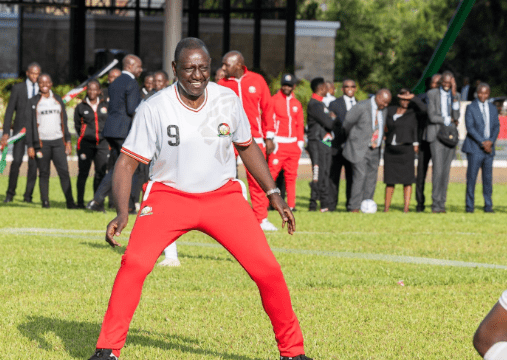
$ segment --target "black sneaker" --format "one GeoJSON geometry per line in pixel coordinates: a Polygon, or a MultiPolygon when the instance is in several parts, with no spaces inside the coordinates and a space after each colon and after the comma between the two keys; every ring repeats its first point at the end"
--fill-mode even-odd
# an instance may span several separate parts
{"type": "Polygon", "coordinates": [[[97,349],[95,353],[89,360],[97,360],[101,359],[106,360],[118,360],[118,358],[114,355],[112,354],[112,350],[110,349],[97,349]]]}
{"type": "Polygon", "coordinates": [[[96,212],[101,212],[106,213],[104,209],[104,206],[98,203],[93,200],[92,200],[87,204],[86,209],[89,210],[96,212]]]}
{"type": "Polygon", "coordinates": [[[50,206],[49,201],[42,201],[42,208],[50,208],[50,206]]]}
{"type": "Polygon", "coordinates": [[[295,357],[286,357],[280,356],[280,360],[313,360],[313,359],[308,357],[303,354],[302,354],[295,357]]]}

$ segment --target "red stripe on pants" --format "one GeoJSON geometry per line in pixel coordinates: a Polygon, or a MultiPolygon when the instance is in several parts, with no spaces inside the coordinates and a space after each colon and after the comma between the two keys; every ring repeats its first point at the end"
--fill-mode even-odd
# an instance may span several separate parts
{"type": "MultiPolygon", "coordinates": [[[[264,219],[268,217],[268,213],[267,209],[269,205],[269,201],[264,192],[260,186],[251,174],[245,167],[249,189],[250,194],[250,198],[255,216],[259,223],[264,219]]],[[[262,144],[258,144],[258,145],[266,159],[266,147],[262,144]]]]}
{"type": "Polygon", "coordinates": [[[301,151],[296,142],[292,143],[278,143],[277,146],[276,153],[270,154],[268,164],[272,178],[276,180],[282,168],[284,171],[284,176],[286,184],[287,198],[287,203],[289,207],[294,208],[296,204],[296,186],[297,172],[299,164],[299,159],[301,156],[301,151]]]}
{"type": "Polygon", "coordinates": [[[138,216],[133,229],[114,284],[108,307],[96,347],[112,349],[117,357],[124,345],[131,320],[139,302],[144,281],[153,268],[163,250],[182,235],[192,229],[202,231],[215,239],[235,257],[258,286],[263,306],[271,321],[281,356],[296,356],[304,353],[302,334],[295,314],[292,308],[290,295],[279,264],[268,246],[266,239],[248,203],[243,198],[240,185],[232,180],[218,190],[206,193],[195,194],[185,193],[159,183],[153,185],[147,200],[140,205],[142,209],[148,206],[152,208],[150,215],[138,216]]]}

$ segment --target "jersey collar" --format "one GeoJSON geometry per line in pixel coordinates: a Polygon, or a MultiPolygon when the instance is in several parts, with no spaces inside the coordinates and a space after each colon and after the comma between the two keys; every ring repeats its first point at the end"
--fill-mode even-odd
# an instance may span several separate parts
{"type": "Polygon", "coordinates": [[[322,102],[323,98],[323,97],[318,95],[315,93],[313,93],[312,96],[312,98],[320,102],[322,102]]]}
{"type": "Polygon", "coordinates": [[[196,112],[198,112],[206,105],[208,96],[208,91],[207,86],[204,92],[205,99],[199,108],[195,109],[188,106],[183,102],[179,94],[177,87],[178,82],[177,81],[174,85],[176,96],[181,105],[190,111],[198,113],[196,112]]]}

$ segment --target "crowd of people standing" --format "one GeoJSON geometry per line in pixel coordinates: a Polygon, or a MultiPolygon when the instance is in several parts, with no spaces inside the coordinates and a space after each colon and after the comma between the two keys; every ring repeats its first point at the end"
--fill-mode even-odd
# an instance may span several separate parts
{"type": "MultiPolygon", "coordinates": [[[[390,105],[393,97],[389,89],[381,89],[367,100],[359,101],[355,97],[357,86],[354,80],[346,78],[342,83],[342,96],[335,98],[334,83],[318,77],[311,81],[312,96],[307,107],[307,127],[304,123],[304,109],[293,93],[297,83],[293,74],[283,74],[280,89],[273,97],[263,76],[247,69],[243,55],[236,50],[225,55],[214,77],[217,83],[233,90],[239,97],[250,122],[253,137],[265,156],[272,176],[283,184],[291,210],[296,211],[296,183],[299,158],[306,145],[312,164],[311,196],[309,210],[327,212],[337,210],[342,168],[345,176],[346,194],[345,209],[351,212],[360,212],[363,201],[372,199],[375,192],[383,144],[385,194],[384,211],[389,211],[396,184],[403,186],[404,211],[408,212],[414,182],[416,186],[417,212],[423,212],[426,206],[424,191],[430,158],[432,162],[432,213],[444,213],[451,163],[455,155],[457,141],[442,141],[444,135],[455,135],[459,117],[461,97],[453,74],[448,71],[433,76],[428,84],[428,92],[416,96],[407,89],[401,89],[396,95],[398,105],[390,105]]],[[[72,195],[67,160],[71,147],[65,107],[60,97],[52,92],[51,76],[42,72],[39,64],[31,63],[26,71],[27,81],[15,85],[5,114],[4,131],[1,141],[5,145],[11,130],[15,134],[25,127],[26,137],[15,143],[5,202],[11,202],[14,196],[20,167],[26,145],[29,158],[25,202],[32,202],[32,194],[39,168],[42,207],[49,208],[49,177],[51,160],[57,170],[68,209],[85,208],[95,211],[104,211],[105,198],[111,194],[111,181],[115,163],[130,129],[132,119],[139,104],[170,85],[169,75],[162,70],[146,74],[141,90],[136,82],[142,72],[142,60],[133,55],[127,55],[123,61],[123,70],[115,68],[108,73],[108,86],[104,88],[96,79],[89,82],[84,100],[76,106],[74,113],[75,130],[78,137],[76,147],[78,159],[77,204],[72,195]],[[85,203],[85,187],[92,163],[94,164],[93,199],[85,203]]],[[[488,100],[491,91],[486,83],[478,83],[472,90],[466,78],[462,90],[466,97],[475,99],[467,108],[465,116],[467,136],[462,150],[468,157],[466,211],[473,212],[475,187],[478,171],[482,169],[485,212],[492,212],[492,167],[495,144],[499,131],[498,111],[488,100]]],[[[261,188],[247,170],[247,178],[253,210],[263,230],[278,230],[267,218],[268,203],[261,188]]],[[[130,214],[138,214],[142,185],[149,180],[149,166],[141,163],[134,175],[129,207],[130,214]]]]}

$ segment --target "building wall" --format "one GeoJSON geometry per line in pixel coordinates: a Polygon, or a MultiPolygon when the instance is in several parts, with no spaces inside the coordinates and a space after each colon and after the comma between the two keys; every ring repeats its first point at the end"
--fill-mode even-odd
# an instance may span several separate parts
{"type": "MultiPolygon", "coordinates": [[[[23,54],[22,65],[23,69],[32,61],[38,61],[45,71],[52,75],[55,83],[65,82],[69,74],[69,33],[69,18],[64,16],[53,16],[29,14],[24,18],[23,41],[23,54]]],[[[310,79],[316,76],[322,76],[329,80],[334,78],[334,41],[339,22],[296,21],[296,77],[310,79]]],[[[95,49],[120,49],[130,52],[134,52],[134,18],[105,15],[93,15],[87,17],[86,32],[86,66],[93,66],[95,49]]],[[[262,30],[261,69],[266,75],[276,76],[284,70],[285,46],[285,20],[262,20],[262,30]]],[[[141,17],[141,37],[140,56],[143,60],[143,67],[151,71],[162,69],[163,25],[164,18],[160,16],[141,17]]],[[[17,20],[0,16],[0,56],[0,73],[17,73],[17,39],[17,20]]],[[[247,66],[251,68],[253,64],[253,31],[254,21],[250,19],[231,19],[231,49],[240,50],[244,55],[247,66]]],[[[207,45],[211,53],[213,71],[221,65],[222,49],[222,19],[202,18],[200,22],[200,37],[207,45]]],[[[182,19],[183,36],[186,36],[187,18],[182,19]]]]}

